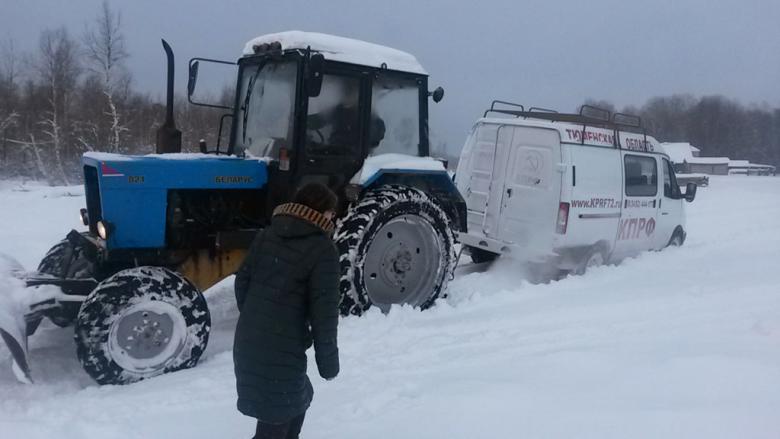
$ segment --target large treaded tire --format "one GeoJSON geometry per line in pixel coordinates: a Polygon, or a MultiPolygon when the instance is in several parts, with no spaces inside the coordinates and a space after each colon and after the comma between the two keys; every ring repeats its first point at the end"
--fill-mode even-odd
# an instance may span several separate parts
{"type": "Polygon", "coordinates": [[[210,331],[210,316],[205,299],[193,284],[177,273],[163,267],[139,267],[121,271],[101,282],[83,303],[78,315],[74,337],[77,345],[77,355],[85,371],[100,384],[128,384],[166,373],[195,366],[207,345],[210,331]],[[137,353],[146,353],[152,357],[143,357],[137,353]],[[128,334],[137,334],[133,340],[128,334]]]}
{"type": "MultiPolygon", "coordinates": [[[[85,257],[83,247],[79,245],[72,245],[68,239],[64,239],[51,248],[42,259],[38,267],[38,272],[51,275],[62,278],[81,279],[93,277],[94,271],[94,264],[85,257]]],[[[82,235],[87,235],[87,232],[83,232],[82,235]]]]}
{"type": "Polygon", "coordinates": [[[436,201],[418,189],[404,186],[393,185],[380,187],[366,192],[360,201],[353,204],[346,215],[339,221],[334,237],[340,256],[341,277],[340,282],[342,315],[360,315],[374,304],[366,284],[366,257],[380,230],[391,222],[405,222],[405,227],[414,235],[414,226],[424,230],[415,233],[434,233],[431,241],[437,245],[430,245],[432,252],[428,255],[422,254],[409,237],[397,245],[410,248],[406,269],[411,273],[415,264],[428,258],[432,261],[428,281],[422,288],[429,291],[411,291],[406,293],[399,283],[400,292],[414,298],[413,302],[402,300],[381,304],[380,308],[385,311],[394,303],[411,305],[423,309],[430,307],[438,297],[443,297],[446,286],[454,271],[456,262],[455,239],[450,218],[436,201]]]}
{"type": "MultiPolygon", "coordinates": [[[[95,266],[85,255],[83,247],[79,245],[74,245],[67,239],[63,239],[49,250],[39,264],[37,272],[47,274],[60,278],[79,279],[88,279],[94,277],[95,266]]],[[[72,324],[75,319],[79,309],[77,302],[63,303],[61,308],[53,309],[45,312],[45,316],[51,320],[56,326],[66,327],[72,324]]],[[[89,232],[82,232],[86,236],[89,232]]],[[[37,327],[36,323],[32,331],[37,327]]]]}

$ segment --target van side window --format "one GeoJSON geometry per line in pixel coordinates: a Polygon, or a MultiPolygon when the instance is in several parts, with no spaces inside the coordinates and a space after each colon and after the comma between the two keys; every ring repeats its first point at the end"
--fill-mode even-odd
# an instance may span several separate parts
{"type": "Polygon", "coordinates": [[[627,155],[624,157],[625,179],[625,192],[627,196],[655,196],[657,193],[658,171],[656,161],[654,157],[649,157],[633,155],[627,155]]]}

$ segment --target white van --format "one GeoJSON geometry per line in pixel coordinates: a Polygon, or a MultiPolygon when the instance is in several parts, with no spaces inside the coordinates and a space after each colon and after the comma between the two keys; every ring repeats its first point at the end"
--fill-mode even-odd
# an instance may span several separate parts
{"type": "Polygon", "coordinates": [[[685,194],[681,193],[670,161],[656,140],[642,132],[639,118],[585,106],[576,114],[564,114],[532,108],[526,111],[522,106],[495,100],[483,117],[477,121],[462,151],[455,178],[457,186],[466,201],[468,212],[468,232],[458,235],[475,262],[489,261],[501,254],[565,271],[584,272],[587,267],[620,260],[643,251],[682,244],[687,236],[683,200],[693,201],[696,191],[695,183],[688,185],[685,194]]]}

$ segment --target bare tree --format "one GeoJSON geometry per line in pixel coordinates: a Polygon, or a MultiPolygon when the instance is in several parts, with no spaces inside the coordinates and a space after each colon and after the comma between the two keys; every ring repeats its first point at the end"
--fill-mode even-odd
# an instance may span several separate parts
{"type": "Polygon", "coordinates": [[[16,85],[16,81],[18,69],[18,57],[15,49],[15,45],[13,39],[9,39],[0,44],[0,131],[2,150],[2,155],[0,163],[3,167],[2,171],[4,172],[7,161],[8,145],[7,138],[10,129],[16,127],[19,117],[16,106],[18,103],[16,85]]]}
{"type": "MultiPolygon", "coordinates": [[[[601,99],[587,98],[583,104],[592,106],[609,111],[613,114],[616,110],[616,107],[612,102],[607,100],[601,99]]],[[[581,108],[577,108],[578,111],[581,108]]]]}
{"type": "Polygon", "coordinates": [[[9,128],[15,126],[17,118],[18,118],[19,114],[13,111],[5,114],[0,114],[0,132],[5,132],[9,128]]]}
{"type": "Polygon", "coordinates": [[[646,125],[657,138],[662,141],[669,141],[674,142],[689,141],[689,121],[692,110],[697,103],[697,99],[691,95],[685,94],[678,94],[670,96],[655,97],[648,100],[641,110],[641,115],[646,125]]]}
{"type": "Polygon", "coordinates": [[[6,39],[0,46],[0,83],[7,84],[15,84],[19,73],[19,56],[15,47],[15,43],[13,39],[6,39]]]}
{"type": "Polygon", "coordinates": [[[103,1],[101,12],[97,17],[93,26],[87,26],[83,39],[90,70],[99,76],[102,81],[102,91],[106,99],[107,109],[105,113],[110,122],[109,150],[113,152],[120,152],[121,135],[128,129],[123,125],[117,101],[118,93],[127,88],[129,80],[129,74],[123,63],[129,56],[126,50],[124,37],[121,31],[121,14],[112,12],[107,1],[103,1]]]}
{"type": "MultiPolygon", "coordinates": [[[[50,185],[54,185],[54,181],[43,161],[38,145],[35,138],[34,134],[30,133],[29,136],[29,142],[24,145],[26,148],[32,151],[32,155],[34,158],[35,168],[38,172],[38,174],[44,178],[50,185]]],[[[62,168],[60,165],[60,171],[62,168]]]]}
{"type": "Polygon", "coordinates": [[[50,138],[50,143],[54,151],[55,166],[57,166],[64,184],[69,184],[69,180],[63,161],[68,156],[68,136],[71,96],[76,87],[80,72],[80,68],[77,60],[78,45],[69,35],[65,28],[43,31],[40,40],[40,54],[36,65],[39,76],[48,94],[49,108],[41,122],[43,133],[50,138]]]}

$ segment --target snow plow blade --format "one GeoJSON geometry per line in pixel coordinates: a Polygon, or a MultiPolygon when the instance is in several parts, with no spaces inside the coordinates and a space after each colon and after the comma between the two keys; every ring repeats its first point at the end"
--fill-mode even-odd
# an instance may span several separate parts
{"type": "Polygon", "coordinates": [[[28,307],[24,301],[20,300],[18,292],[27,286],[25,281],[21,278],[24,272],[20,264],[8,256],[0,254],[0,335],[11,353],[13,362],[12,366],[16,379],[27,384],[32,382],[27,354],[27,326],[25,316],[28,307]]]}
{"type": "Polygon", "coordinates": [[[25,272],[21,265],[11,257],[0,254],[0,336],[8,347],[12,357],[12,369],[17,379],[24,383],[32,383],[28,353],[28,336],[34,333],[42,319],[50,311],[57,311],[66,303],[81,303],[98,283],[94,278],[76,279],[61,278],[44,273],[32,272],[25,272]]]}
{"type": "MultiPolygon", "coordinates": [[[[25,332],[13,331],[14,328],[7,328],[0,323],[0,335],[8,347],[12,355],[12,368],[15,376],[20,382],[28,384],[32,383],[27,355],[27,337],[25,332]],[[11,329],[12,333],[7,330],[11,329]]],[[[0,322],[6,317],[0,317],[0,322]]]]}

